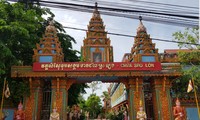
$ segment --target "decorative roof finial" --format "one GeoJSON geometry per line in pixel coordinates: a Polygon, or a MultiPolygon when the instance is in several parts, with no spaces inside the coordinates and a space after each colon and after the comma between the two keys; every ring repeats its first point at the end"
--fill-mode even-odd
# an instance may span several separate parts
{"type": "Polygon", "coordinates": [[[99,8],[98,7],[98,3],[96,2],[95,2],[95,9],[99,8]]]}
{"type": "Polygon", "coordinates": [[[56,31],[56,29],[54,25],[54,20],[53,19],[49,21],[49,24],[46,28],[47,31],[56,31]]]}
{"type": "Polygon", "coordinates": [[[99,3],[95,2],[95,9],[93,13],[93,17],[100,17],[100,15],[98,9],[98,4],[99,3]]]}
{"type": "Polygon", "coordinates": [[[142,16],[139,16],[140,23],[142,20],[142,16]]]}
{"type": "Polygon", "coordinates": [[[54,20],[50,20],[52,21],[49,21],[49,25],[52,26],[54,25],[54,20]]]}
{"type": "Polygon", "coordinates": [[[137,29],[137,33],[144,32],[146,32],[146,27],[143,25],[142,20],[142,16],[139,16],[140,23],[137,29]]]}

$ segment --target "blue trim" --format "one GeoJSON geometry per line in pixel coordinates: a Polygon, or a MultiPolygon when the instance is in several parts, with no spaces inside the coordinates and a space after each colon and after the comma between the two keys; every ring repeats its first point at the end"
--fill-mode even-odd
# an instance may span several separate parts
{"type": "Polygon", "coordinates": [[[155,62],[155,56],[142,56],[142,62],[155,62]]]}
{"type": "Polygon", "coordinates": [[[198,113],[197,108],[186,108],[187,115],[187,119],[190,120],[199,120],[198,117],[198,113]]]}
{"type": "Polygon", "coordinates": [[[53,56],[40,56],[39,58],[39,62],[53,62],[53,56]]]}

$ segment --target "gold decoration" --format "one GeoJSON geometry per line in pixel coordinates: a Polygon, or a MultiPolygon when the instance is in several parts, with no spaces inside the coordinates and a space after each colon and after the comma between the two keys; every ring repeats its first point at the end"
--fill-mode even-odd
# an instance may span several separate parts
{"type": "Polygon", "coordinates": [[[166,83],[166,77],[164,77],[163,82],[163,91],[165,91],[166,83]]]}
{"type": "Polygon", "coordinates": [[[141,107],[143,103],[142,104],[142,100],[140,100],[139,106],[141,107]]]}
{"type": "Polygon", "coordinates": [[[138,82],[138,78],[136,78],[136,92],[138,92],[138,87],[139,89],[138,82]]]}
{"type": "Polygon", "coordinates": [[[56,100],[53,104],[53,109],[54,109],[58,108],[56,106],[56,100]]]}

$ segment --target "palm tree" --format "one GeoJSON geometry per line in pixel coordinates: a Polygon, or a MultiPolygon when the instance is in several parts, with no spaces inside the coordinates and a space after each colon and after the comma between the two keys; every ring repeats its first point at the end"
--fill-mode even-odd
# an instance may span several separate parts
{"type": "Polygon", "coordinates": [[[111,101],[110,100],[110,96],[108,92],[109,91],[104,91],[102,96],[101,94],[101,98],[103,98],[104,103],[104,108],[106,114],[108,110],[109,110],[111,106],[110,107],[111,101]]]}

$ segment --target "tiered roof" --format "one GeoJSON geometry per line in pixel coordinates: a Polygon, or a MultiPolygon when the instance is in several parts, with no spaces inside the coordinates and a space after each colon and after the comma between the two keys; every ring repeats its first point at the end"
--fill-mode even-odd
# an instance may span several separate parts
{"type": "Polygon", "coordinates": [[[37,42],[36,47],[36,49],[34,49],[33,61],[36,62],[63,62],[64,58],[64,55],[62,51],[61,44],[57,36],[57,30],[54,25],[53,22],[52,20],[46,28],[45,33],[43,36],[44,37],[40,39],[40,43],[38,44],[37,42]]]}

